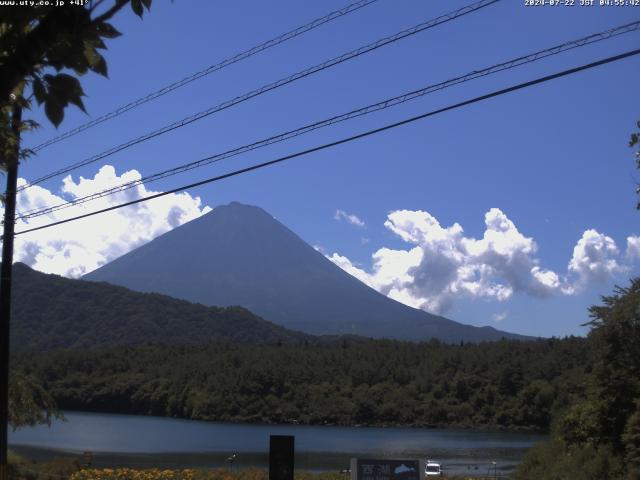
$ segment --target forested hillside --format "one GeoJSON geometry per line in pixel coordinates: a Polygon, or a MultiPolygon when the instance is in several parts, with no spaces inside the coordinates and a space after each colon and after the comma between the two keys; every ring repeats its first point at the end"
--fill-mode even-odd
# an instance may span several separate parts
{"type": "Polygon", "coordinates": [[[311,336],[289,330],[266,321],[241,307],[218,308],[205,306],[175,299],[164,295],[134,292],[125,288],[102,283],[89,282],[40,273],[18,262],[14,267],[11,346],[13,350],[30,351],[121,345],[137,345],[156,342],[187,344],[221,341],[245,343],[265,343],[313,341],[311,336]]]}
{"type": "Polygon", "coordinates": [[[319,424],[401,425],[487,427],[546,430],[549,426],[551,416],[579,396],[593,361],[583,338],[523,342],[509,341],[451,346],[439,342],[415,343],[391,341],[342,341],[327,345],[246,345],[214,344],[187,347],[158,345],[104,349],[99,351],[61,351],[37,356],[19,355],[17,367],[42,380],[63,409],[148,414],[220,421],[319,424]]]}
{"type": "Polygon", "coordinates": [[[514,474],[516,480],[555,480],[560,478],[611,479],[640,480],[640,278],[635,278],[627,288],[617,287],[613,295],[603,297],[602,304],[590,307],[592,329],[587,338],[587,345],[593,356],[593,367],[585,385],[584,394],[575,398],[566,410],[557,412],[552,419],[553,426],[551,440],[532,448],[514,474]]]}

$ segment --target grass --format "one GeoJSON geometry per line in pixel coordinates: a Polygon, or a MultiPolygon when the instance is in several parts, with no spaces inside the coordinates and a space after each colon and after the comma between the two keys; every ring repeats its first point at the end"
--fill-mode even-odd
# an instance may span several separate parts
{"type": "Polygon", "coordinates": [[[9,449],[7,458],[8,462],[8,478],[11,480],[15,479],[26,480],[63,480],[68,478],[81,469],[81,465],[78,460],[66,458],[56,458],[46,462],[30,460],[10,450],[9,449]]]}
{"type": "MultiPolygon", "coordinates": [[[[183,469],[179,470],[159,469],[103,468],[97,469],[83,468],[78,459],[58,458],[44,462],[38,462],[27,459],[9,450],[9,480],[268,480],[268,470],[252,468],[231,472],[225,469],[183,469]]],[[[295,471],[294,480],[345,480],[345,475],[337,472],[330,472],[314,473],[303,471],[295,471]]],[[[440,478],[445,478],[453,480],[493,480],[495,477],[445,476],[440,478]]]]}

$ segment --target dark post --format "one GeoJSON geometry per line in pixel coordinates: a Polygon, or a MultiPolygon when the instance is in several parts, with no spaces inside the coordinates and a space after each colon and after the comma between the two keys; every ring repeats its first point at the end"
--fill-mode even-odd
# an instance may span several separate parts
{"type": "Polygon", "coordinates": [[[270,440],[269,469],[269,480],[293,480],[294,476],[294,458],[295,448],[294,446],[295,436],[271,435],[270,440]]]}
{"type": "Polygon", "coordinates": [[[17,140],[13,158],[4,158],[7,168],[7,184],[5,196],[4,230],[2,240],[2,262],[0,274],[0,322],[1,336],[0,343],[2,359],[0,381],[0,480],[7,480],[8,418],[8,393],[9,367],[11,287],[13,255],[16,195],[20,142],[20,128],[22,112],[21,107],[16,104],[13,109],[12,120],[12,131],[17,140]]]}

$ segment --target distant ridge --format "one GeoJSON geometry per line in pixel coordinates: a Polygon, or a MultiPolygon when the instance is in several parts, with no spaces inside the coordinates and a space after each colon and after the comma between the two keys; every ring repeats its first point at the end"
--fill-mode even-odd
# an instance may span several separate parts
{"type": "Polygon", "coordinates": [[[266,321],[241,307],[218,308],[195,304],[163,295],[135,292],[119,286],[70,279],[38,272],[21,263],[15,263],[12,300],[11,348],[15,351],[42,351],[73,348],[89,348],[119,346],[132,346],[153,343],[174,344],[200,344],[208,342],[222,342],[256,344],[301,343],[315,340],[313,336],[291,331],[266,321]]]}
{"type": "Polygon", "coordinates": [[[86,275],[83,279],[108,282],[143,292],[156,292],[202,304],[223,306],[240,305],[268,320],[287,328],[317,335],[353,334],[369,337],[419,341],[434,338],[447,342],[497,340],[501,338],[522,339],[530,338],[497,330],[491,327],[476,327],[462,324],[406,306],[375,291],[338,267],[259,207],[233,202],[212,211],[165,234],[86,275]]]}

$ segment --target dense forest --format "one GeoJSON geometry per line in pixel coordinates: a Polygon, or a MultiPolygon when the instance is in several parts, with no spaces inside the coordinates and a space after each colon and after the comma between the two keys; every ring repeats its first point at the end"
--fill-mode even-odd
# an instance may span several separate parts
{"type": "Polygon", "coordinates": [[[158,294],[140,293],[110,284],[69,279],[54,275],[48,275],[31,269],[24,264],[16,263],[14,269],[11,346],[13,350],[36,351],[70,348],[89,348],[98,346],[137,345],[153,342],[170,342],[174,344],[189,344],[216,341],[247,343],[262,343],[314,341],[314,337],[290,330],[267,321],[241,307],[218,308],[191,303],[158,294]]]}
{"type": "Polygon", "coordinates": [[[591,320],[591,330],[587,339],[587,345],[593,355],[591,372],[588,376],[584,394],[573,399],[568,407],[553,414],[551,440],[532,448],[513,476],[518,480],[541,479],[621,479],[640,480],[640,279],[634,279],[628,288],[617,287],[613,295],[603,297],[602,304],[590,308],[591,320]]]}
{"type": "Polygon", "coordinates": [[[198,346],[152,345],[91,350],[67,350],[38,355],[18,355],[17,367],[29,376],[42,379],[45,387],[64,409],[146,414],[217,421],[298,423],[307,424],[452,426],[547,430],[552,416],[580,396],[594,360],[583,338],[567,338],[525,342],[507,341],[477,344],[448,345],[435,341],[422,343],[376,340],[366,341],[345,339],[326,345],[297,344],[245,345],[216,343],[198,346]]]}

